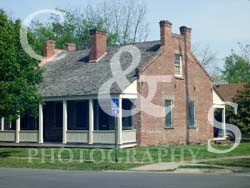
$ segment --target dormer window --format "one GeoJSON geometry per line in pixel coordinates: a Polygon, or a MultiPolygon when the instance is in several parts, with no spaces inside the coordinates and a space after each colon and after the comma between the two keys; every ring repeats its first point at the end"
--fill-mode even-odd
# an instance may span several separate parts
{"type": "Polygon", "coordinates": [[[180,54],[176,54],[175,57],[175,75],[178,76],[182,76],[182,56],[180,54]]]}

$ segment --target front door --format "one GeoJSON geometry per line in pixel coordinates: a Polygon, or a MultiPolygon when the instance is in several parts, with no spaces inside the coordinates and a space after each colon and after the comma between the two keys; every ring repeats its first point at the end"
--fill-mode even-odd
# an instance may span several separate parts
{"type": "MultiPolygon", "coordinates": [[[[221,108],[217,108],[216,110],[215,108],[214,114],[215,120],[218,122],[222,122],[222,109],[221,108]]],[[[214,138],[217,138],[222,137],[222,130],[218,128],[214,127],[214,138]]]]}
{"type": "Polygon", "coordinates": [[[62,102],[46,102],[46,103],[44,106],[44,142],[62,142],[63,124],[63,109],[62,102]]]}

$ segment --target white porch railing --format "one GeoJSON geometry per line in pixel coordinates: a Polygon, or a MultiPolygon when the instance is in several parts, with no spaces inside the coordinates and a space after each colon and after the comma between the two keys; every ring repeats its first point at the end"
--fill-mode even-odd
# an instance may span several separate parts
{"type": "MultiPolygon", "coordinates": [[[[93,144],[115,144],[115,131],[113,130],[106,130],[108,131],[102,130],[94,130],[93,133],[93,144]]],[[[88,144],[89,140],[89,132],[86,130],[68,130],[66,133],[67,139],[67,143],[77,143],[88,144]]],[[[19,133],[19,139],[21,143],[24,142],[38,143],[39,141],[39,131],[37,130],[21,130],[19,133]]],[[[134,129],[132,130],[123,130],[122,133],[122,144],[135,143],[136,143],[136,130],[134,129]]],[[[15,142],[16,140],[16,134],[17,134],[15,130],[7,130],[3,131],[0,131],[0,142],[15,142]]]]}
{"type": "MultiPolygon", "coordinates": [[[[109,144],[115,144],[115,131],[113,130],[109,131],[94,131],[93,133],[94,143],[109,144]]],[[[132,130],[123,130],[122,133],[122,142],[123,144],[130,143],[135,143],[136,141],[136,130],[134,129],[132,130]]]]}
{"type": "Polygon", "coordinates": [[[132,129],[134,130],[123,130],[122,137],[123,144],[124,143],[135,143],[136,141],[136,129],[132,129]]]}
{"type": "Polygon", "coordinates": [[[5,142],[15,142],[15,130],[7,130],[5,131],[1,131],[0,134],[0,141],[5,142]]]}
{"type": "Polygon", "coordinates": [[[93,132],[93,143],[96,144],[94,143],[99,144],[114,144],[115,142],[115,131],[113,130],[102,131],[98,130],[98,131],[96,130],[94,131],[93,132]]]}
{"type": "Polygon", "coordinates": [[[67,136],[67,143],[86,143],[84,144],[88,143],[88,131],[80,130],[68,130],[66,134],[67,136]]]}
{"type": "Polygon", "coordinates": [[[20,136],[20,142],[33,142],[37,143],[38,141],[38,130],[22,130],[19,132],[20,136]]]}

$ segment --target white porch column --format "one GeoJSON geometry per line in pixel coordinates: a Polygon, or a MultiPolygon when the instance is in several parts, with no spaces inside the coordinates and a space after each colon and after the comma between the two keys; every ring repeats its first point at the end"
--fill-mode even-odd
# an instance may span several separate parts
{"type": "Polygon", "coordinates": [[[44,142],[43,139],[43,105],[41,104],[39,104],[39,138],[38,143],[41,144],[44,142]]]}
{"type": "Polygon", "coordinates": [[[99,125],[100,127],[99,120],[99,116],[100,118],[99,113],[99,107],[100,109],[99,104],[97,104],[96,107],[96,109],[94,109],[94,112],[96,112],[95,116],[96,122],[96,130],[99,130],[99,125]]]}
{"type": "Polygon", "coordinates": [[[66,144],[67,142],[67,102],[65,99],[63,102],[63,144],[66,144]]]}
{"type": "Polygon", "coordinates": [[[20,133],[19,135],[20,131],[20,117],[18,117],[18,119],[16,121],[16,136],[15,134],[16,138],[16,143],[19,143],[20,141],[20,133]]]}
{"type": "Polygon", "coordinates": [[[223,126],[222,124],[223,133],[223,137],[226,138],[226,119],[225,110],[225,106],[222,111],[222,122],[223,126]]]}
{"type": "Polygon", "coordinates": [[[4,117],[2,117],[1,120],[1,131],[4,131],[4,117]]]}
{"type": "Polygon", "coordinates": [[[88,138],[88,142],[89,144],[93,144],[93,138],[94,122],[94,110],[93,99],[89,99],[89,125],[88,138]]]}
{"type": "Polygon", "coordinates": [[[119,98],[119,108],[118,123],[118,128],[117,126],[118,130],[118,140],[117,140],[119,145],[122,145],[122,98],[119,98]]]}

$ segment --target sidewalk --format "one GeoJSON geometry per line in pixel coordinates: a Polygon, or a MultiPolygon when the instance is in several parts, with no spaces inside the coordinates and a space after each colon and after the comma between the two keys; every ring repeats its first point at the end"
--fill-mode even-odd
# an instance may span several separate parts
{"type": "Polygon", "coordinates": [[[221,160],[224,159],[237,159],[250,158],[250,156],[235,156],[233,157],[229,157],[210,159],[206,159],[190,161],[171,162],[164,162],[152,164],[145,165],[137,167],[130,169],[132,171],[174,171],[180,167],[181,166],[187,165],[190,166],[194,165],[197,166],[204,166],[219,167],[223,167],[224,169],[228,169],[232,171],[233,172],[246,172],[250,173],[250,168],[238,167],[223,166],[206,164],[198,164],[202,162],[221,160]]]}

